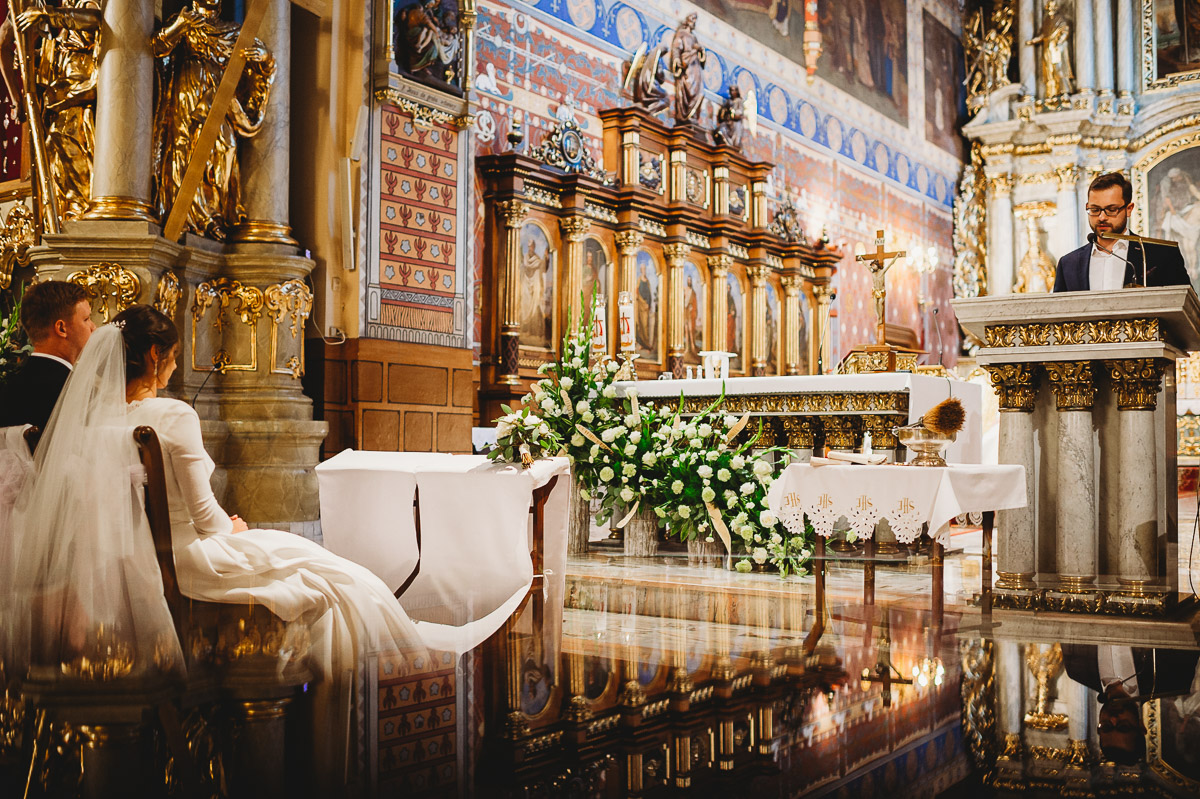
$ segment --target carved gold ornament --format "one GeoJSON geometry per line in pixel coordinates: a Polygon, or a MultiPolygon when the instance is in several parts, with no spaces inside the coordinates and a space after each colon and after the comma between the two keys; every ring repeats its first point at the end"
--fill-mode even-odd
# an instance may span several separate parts
{"type": "Polygon", "coordinates": [[[529,212],[529,207],[523,202],[519,200],[505,200],[497,204],[497,209],[499,213],[504,221],[506,227],[511,228],[520,228],[529,212]]]}
{"type": "Polygon", "coordinates": [[[192,352],[192,368],[196,371],[217,371],[223,373],[230,371],[255,371],[257,367],[257,322],[263,309],[264,299],[262,290],[222,277],[202,282],[197,288],[191,310],[192,322],[191,348],[192,352]],[[211,366],[201,366],[196,361],[199,322],[209,308],[215,305],[217,313],[211,327],[218,340],[224,332],[224,314],[234,300],[238,303],[235,312],[242,324],[248,327],[251,355],[249,363],[233,363],[225,347],[218,347],[212,358],[211,366]]]}
{"type": "Polygon", "coordinates": [[[1178,456],[1200,457],[1200,416],[1188,412],[1177,417],[1177,430],[1178,456]]]}
{"type": "Polygon", "coordinates": [[[985,345],[990,348],[1033,347],[1063,345],[1156,342],[1164,341],[1159,318],[1137,318],[1135,319],[1003,325],[988,325],[985,329],[985,345]]]}
{"type": "Polygon", "coordinates": [[[1051,362],[1044,365],[1056,396],[1058,411],[1080,410],[1091,410],[1094,402],[1095,392],[1091,362],[1085,361],[1051,362]]]}
{"type": "Polygon", "coordinates": [[[17,267],[23,267],[29,264],[28,249],[38,242],[32,211],[22,202],[15,205],[9,212],[0,231],[0,289],[7,289],[11,284],[13,271],[17,267]]]}
{"type": "Polygon", "coordinates": [[[271,285],[263,292],[265,309],[271,320],[272,354],[271,358],[272,374],[289,374],[296,379],[302,377],[305,369],[303,340],[301,335],[305,323],[311,314],[313,306],[313,294],[306,284],[297,278],[278,284],[271,285]],[[289,328],[293,343],[299,340],[298,355],[290,356],[281,369],[278,358],[281,321],[290,316],[289,328]]]}
{"type": "Polygon", "coordinates": [[[994,643],[986,637],[959,641],[959,646],[962,674],[960,689],[962,708],[962,728],[964,743],[974,765],[982,771],[990,770],[996,757],[996,711],[994,653],[994,643]]]}
{"type": "Polygon", "coordinates": [[[1020,411],[1029,412],[1033,411],[1038,385],[1038,375],[1034,364],[997,364],[985,367],[989,373],[991,382],[999,397],[999,406],[1002,411],[1020,411]]]}
{"type": "Polygon", "coordinates": [[[164,271],[159,281],[154,304],[156,309],[172,319],[174,319],[177,309],[178,302],[182,294],[179,280],[171,271],[164,271]]]}
{"type": "Polygon", "coordinates": [[[838,369],[840,374],[863,374],[894,371],[913,371],[917,368],[919,353],[896,351],[895,356],[895,366],[894,370],[889,365],[889,351],[854,351],[849,354],[838,369]]]}
{"type": "Polygon", "coordinates": [[[972,297],[987,294],[987,223],[986,204],[987,182],[983,170],[983,157],[978,142],[972,148],[970,161],[966,164],[959,185],[953,213],[954,272],[953,279],[955,297],[972,297]]]}
{"type": "Polygon", "coordinates": [[[1117,391],[1118,409],[1122,411],[1133,410],[1155,410],[1157,403],[1157,399],[1165,366],[1164,362],[1158,359],[1145,358],[1103,362],[1114,382],[1117,391]]]}
{"type": "Polygon", "coordinates": [[[405,96],[395,89],[386,88],[375,91],[375,100],[395,106],[412,117],[415,124],[425,127],[430,127],[436,124],[452,124],[459,129],[465,129],[475,125],[475,116],[469,113],[456,114],[421,103],[405,96]]]}
{"type": "Polygon", "coordinates": [[[135,273],[114,262],[102,262],[73,273],[67,277],[67,281],[82,286],[88,294],[94,314],[99,314],[103,324],[112,318],[135,303],[141,290],[140,280],[135,273]]]}
{"type": "Polygon", "coordinates": [[[633,255],[641,245],[644,239],[644,234],[636,230],[626,230],[615,233],[615,241],[619,251],[623,255],[633,255]]]}
{"type": "Polygon", "coordinates": [[[1043,651],[1037,644],[1026,644],[1026,664],[1035,680],[1037,687],[1033,709],[1025,714],[1024,720],[1027,725],[1044,730],[1056,730],[1064,728],[1067,723],[1067,716],[1048,712],[1051,686],[1062,667],[1063,661],[1061,644],[1055,643],[1043,651]]]}

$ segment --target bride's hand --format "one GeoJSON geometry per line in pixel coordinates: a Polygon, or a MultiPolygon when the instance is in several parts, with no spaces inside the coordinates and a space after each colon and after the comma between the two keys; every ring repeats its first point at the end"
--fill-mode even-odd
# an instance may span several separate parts
{"type": "Polygon", "coordinates": [[[247,523],[236,514],[230,517],[233,524],[233,528],[232,532],[237,533],[243,532],[249,530],[247,523]]]}

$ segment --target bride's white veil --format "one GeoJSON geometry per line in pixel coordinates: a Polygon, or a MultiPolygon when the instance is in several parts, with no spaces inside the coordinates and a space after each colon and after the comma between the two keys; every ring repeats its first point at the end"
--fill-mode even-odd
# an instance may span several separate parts
{"type": "Polygon", "coordinates": [[[26,671],[101,679],[183,670],[182,653],[163,591],[163,585],[142,500],[142,473],[125,403],[125,350],[121,331],[111,324],[93,333],[65,386],[36,452],[34,479],[17,501],[11,527],[15,537],[13,580],[3,622],[13,638],[14,677],[26,671]]]}

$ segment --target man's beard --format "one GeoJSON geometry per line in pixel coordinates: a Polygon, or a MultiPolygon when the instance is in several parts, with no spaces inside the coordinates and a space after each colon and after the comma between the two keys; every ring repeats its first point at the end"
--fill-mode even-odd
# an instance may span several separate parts
{"type": "Polygon", "coordinates": [[[1099,228],[1099,223],[1091,225],[1093,231],[1098,237],[1102,237],[1106,234],[1110,233],[1121,234],[1125,234],[1128,224],[1128,217],[1118,226],[1110,222],[1108,223],[1110,228],[1102,232],[1099,228]]]}

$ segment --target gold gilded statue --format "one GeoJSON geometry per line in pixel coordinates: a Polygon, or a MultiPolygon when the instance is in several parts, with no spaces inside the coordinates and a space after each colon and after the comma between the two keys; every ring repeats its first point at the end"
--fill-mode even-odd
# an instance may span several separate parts
{"type": "Polygon", "coordinates": [[[1046,99],[1053,99],[1068,95],[1073,91],[1073,74],[1070,61],[1071,26],[1069,22],[1058,10],[1056,0],[1047,0],[1041,28],[1037,36],[1026,43],[1030,45],[1041,44],[1041,70],[1046,99]]]}
{"type": "MultiPolygon", "coordinates": [[[[97,34],[101,21],[101,9],[98,0],[64,0],[59,7],[32,4],[15,16],[16,30],[23,35],[33,30],[42,37],[33,71],[33,80],[44,131],[45,152],[59,219],[76,219],[86,211],[90,198],[93,156],[97,61],[97,34]]],[[[18,78],[12,72],[12,58],[5,54],[0,63],[5,83],[16,105],[18,78]]],[[[6,22],[0,52],[7,50],[12,34],[11,24],[6,22]]]]}
{"type": "MultiPolygon", "coordinates": [[[[191,9],[185,8],[152,38],[152,49],[159,62],[159,94],[155,117],[155,167],[158,209],[164,219],[169,213],[188,165],[195,137],[209,114],[216,88],[233,51],[240,27],[219,17],[220,0],[194,0],[191,9]]],[[[226,113],[200,186],[189,209],[186,229],[223,241],[229,230],[247,218],[241,200],[237,149],[238,139],[252,137],[260,130],[267,109],[275,68],[274,58],[259,39],[242,53],[247,62],[234,99],[226,113]]]]}

